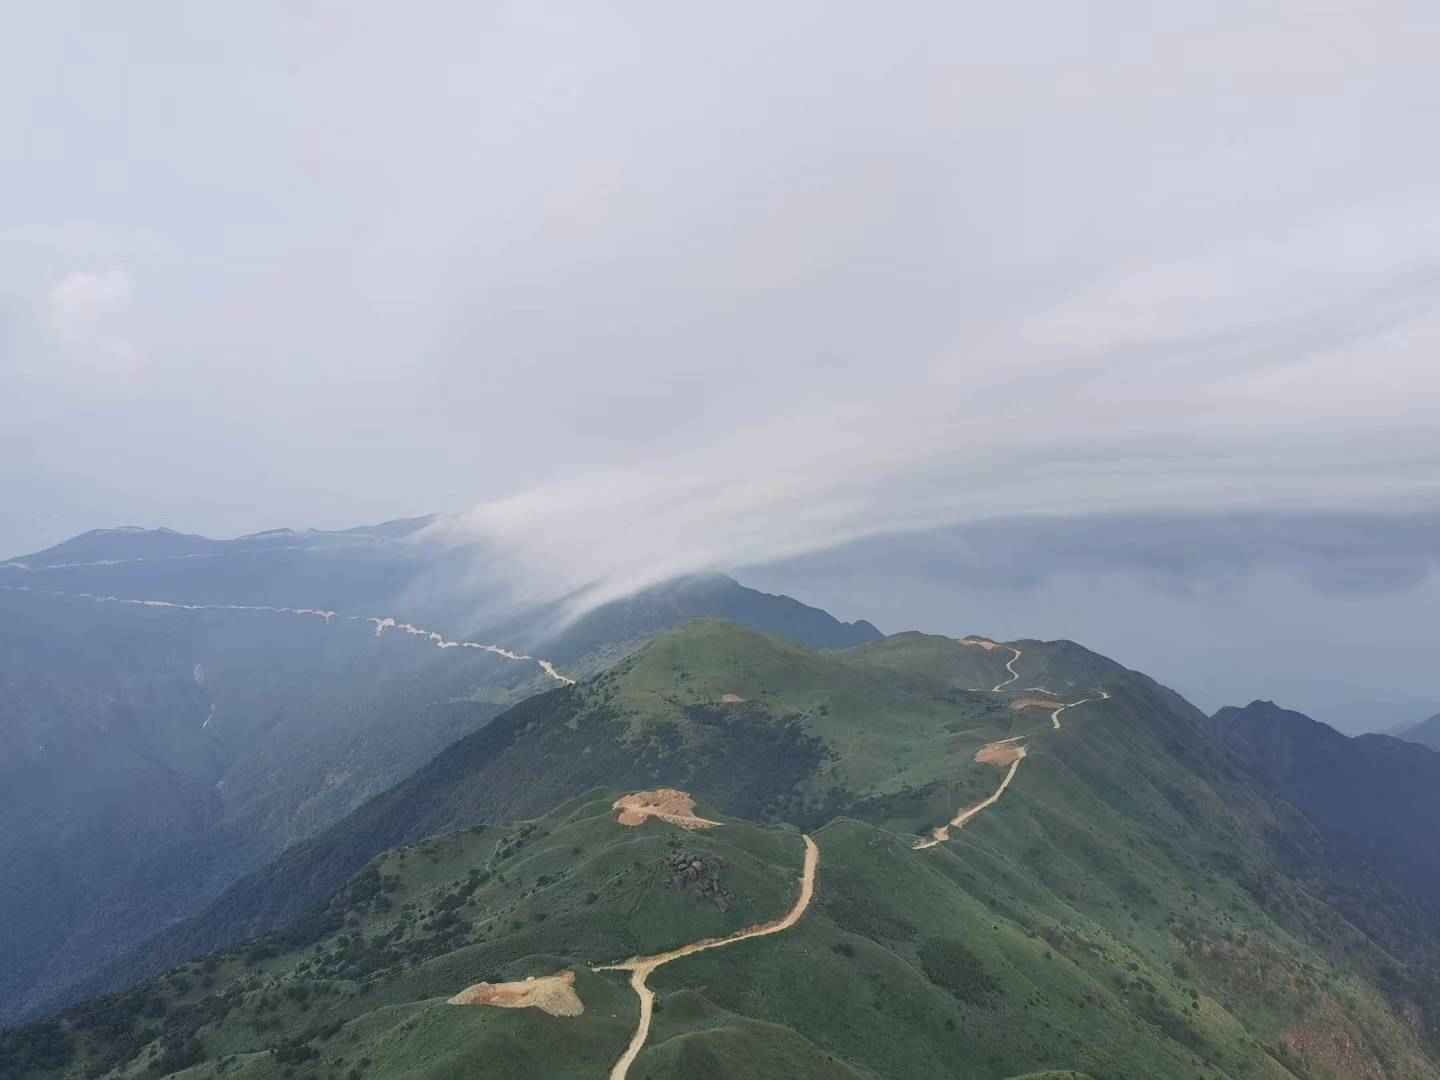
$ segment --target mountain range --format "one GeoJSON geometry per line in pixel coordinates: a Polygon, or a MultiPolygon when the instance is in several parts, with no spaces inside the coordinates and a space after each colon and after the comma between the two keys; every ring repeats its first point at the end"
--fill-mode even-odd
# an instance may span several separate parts
{"type": "Polygon", "coordinates": [[[818,646],[845,645],[880,637],[869,624],[846,624],[786,597],[758,593],[719,575],[681,579],[591,611],[557,633],[541,636],[551,613],[508,614],[503,626],[477,626],[459,617],[474,556],[414,542],[428,518],[332,533],[278,531],[224,542],[162,530],[102,529],[0,567],[0,821],[0,857],[10,869],[0,886],[0,1023],[61,1000],[75,979],[198,910],[237,879],[401,780],[450,742],[483,726],[508,705],[567,678],[529,658],[526,647],[578,674],[599,669],[664,629],[709,614],[818,646]],[[464,639],[462,629],[497,649],[436,647],[464,639]]]}
{"type": "Polygon", "coordinates": [[[15,1027],[0,1036],[0,1076],[495,1077],[1290,1077],[1440,1077],[1440,866],[1429,843],[1440,823],[1440,753],[1387,735],[1352,738],[1266,701],[1206,715],[1156,681],[1072,642],[890,634],[716,577],[683,579],[601,608],[541,641],[512,616],[505,644],[458,623],[437,640],[399,627],[411,609],[442,619],[464,561],[415,546],[404,523],[389,531],[237,541],[222,554],[170,533],[148,549],[134,532],[29,559],[6,591],[5,726],[27,763],[5,779],[5,821],[16,820],[2,916],[30,921],[2,947],[33,962],[0,991],[15,1027]],[[141,599],[234,607],[146,607],[141,599]]]}

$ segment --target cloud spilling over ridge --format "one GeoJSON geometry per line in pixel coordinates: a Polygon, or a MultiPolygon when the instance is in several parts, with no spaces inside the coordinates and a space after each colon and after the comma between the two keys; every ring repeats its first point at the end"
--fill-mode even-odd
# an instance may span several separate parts
{"type": "Polygon", "coordinates": [[[622,470],[584,472],[438,522],[431,536],[487,540],[487,549],[538,600],[585,587],[579,608],[680,573],[764,563],[874,536],[999,518],[1104,516],[1158,512],[1204,514],[1244,511],[1401,511],[1440,504],[1440,460],[1432,434],[1440,416],[1414,407],[1416,390],[1440,401],[1436,374],[1419,369],[1386,371],[1373,353],[1368,364],[1328,364],[1328,357],[1299,373],[1293,361],[1216,382],[1170,383],[1168,400],[1139,391],[1149,372],[1144,363],[1046,369],[1042,376],[985,372],[960,393],[932,383],[866,403],[834,403],[817,415],[785,416],[703,449],[622,470]],[[1382,422],[1336,415],[1327,396],[1368,397],[1382,422]]]}
{"type": "Polygon", "coordinates": [[[732,424],[702,441],[605,469],[579,469],[438,523],[432,536],[483,540],[522,589],[553,595],[580,588],[577,609],[681,572],[765,563],[874,536],[1001,518],[1129,514],[1332,511],[1405,512],[1440,507],[1440,208],[1409,205],[1391,215],[1346,212],[1307,221],[1290,233],[1111,276],[1050,303],[957,321],[952,340],[932,355],[895,356],[869,364],[865,378],[819,370],[807,392],[765,399],[763,383],[732,424]]]}

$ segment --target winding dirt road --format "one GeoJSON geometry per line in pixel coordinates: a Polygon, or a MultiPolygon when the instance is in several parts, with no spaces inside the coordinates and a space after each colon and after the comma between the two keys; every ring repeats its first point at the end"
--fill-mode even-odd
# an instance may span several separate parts
{"type": "Polygon", "coordinates": [[[535,663],[546,677],[563,685],[573,685],[575,680],[559,672],[550,661],[514,651],[498,645],[446,638],[443,634],[407,623],[402,623],[391,617],[341,616],[337,612],[323,609],[265,605],[219,604],[196,604],[148,599],[131,599],[85,592],[72,593],[59,590],[43,590],[20,586],[0,586],[4,591],[31,592],[43,595],[87,599],[97,603],[114,603],[133,606],[191,611],[229,611],[319,617],[328,625],[338,619],[354,622],[367,622],[375,625],[375,637],[380,637],[386,629],[394,629],[426,640],[440,649],[461,648],[485,651],[511,661],[535,663]]]}
{"type": "Polygon", "coordinates": [[[1009,649],[1013,654],[1010,660],[1006,662],[1006,669],[1009,673],[1009,678],[1002,681],[990,689],[990,692],[999,692],[1019,679],[1019,675],[1014,666],[1024,653],[1016,647],[996,642],[989,639],[970,637],[959,639],[961,644],[979,647],[988,652],[998,648],[1009,649]]]}
{"type": "Polygon", "coordinates": [[[702,940],[669,952],[646,957],[636,957],[622,963],[595,968],[596,971],[631,971],[630,985],[640,1000],[639,1022],[629,1046],[610,1072],[610,1080],[625,1080],[629,1070],[648,1038],[653,1018],[655,993],[647,985],[648,977],[658,968],[692,954],[735,944],[747,940],[779,933],[792,927],[803,917],[813,898],[819,861],[819,847],[809,835],[803,835],[806,850],[800,893],[794,905],[786,915],[776,921],[752,927],[725,938],[702,940]]]}
{"type": "MultiPolygon", "coordinates": [[[[997,803],[1006,791],[1027,754],[1026,746],[1021,745],[1016,747],[1007,771],[999,786],[993,794],[981,802],[960,812],[948,823],[933,830],[931,838],[917,841],[913,846],[916,851],[932,848],[949,840],[951,830],[963,828],[968,821],[997,803]]],[[[996,743],[988,745],[977,754],[977,760],[988,751],[1004,744],[996,743]]],[[[1016,742],[1020,736],[1006,742],[1016,742]]]]}
{"type": "Polygon", "coordinates": [[[1053,711],[1050,717],[1055,730],[1061,730],[1060,715],[1068,709],[1090,702],[1107,700],[1111,697],[1108,692],[1102,689],[1098,691],[1098,696],[1087,697],[1061,706],[1053,711]]]}
{"type": "MultiPolygon", "coordinates": [[[[945,825],[934,829],[930,838],[916,841],[913,849],[921,850],[935,847],[949,839],[952,829],[959,829],[980,813],[996,804],[1008,788],[1027,752],[1024,744],[1013,749],[1013,757],[1001,753],[1007,744],[1017,742],[1026,736],[1018,736],[986,745],[974,756],[977,762],[991,764],[1009,763],[1008,770],[995,792],[982,802],[961,811],[945,825]]],[[[959,639],[961,644],[979,647],[989,651],[1000,648],[1008,649],[1014,654],[1005,665],[1010,677],[991,688],[990,692],[1001,692],[1020,679],[1015,665],[1024,653],[1019,648],[978,637],[959,639]]],[[[1111,695],[1105,689],[1098,689],[1094,695],[1073,702],[1060,704],[1049,715],[1055,731],[1061,729],[1060,715],[1067,710],[1089,702],[1108,700],[1111,695]]],[[[1059,698],[1057,692],[1044,687],[1024,687],[1024,692],[1036,692],[1059,698]]],[[[1050,703],[1021,699],[1013,704],[1021,708],[1036,705],[1048,707],[1050,703]]]]}

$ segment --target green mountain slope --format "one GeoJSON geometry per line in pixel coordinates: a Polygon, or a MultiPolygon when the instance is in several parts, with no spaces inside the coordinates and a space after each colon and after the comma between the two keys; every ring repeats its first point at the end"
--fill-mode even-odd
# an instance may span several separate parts
{"type": "Polygon", "coordinates": [[[162,1075],[181,1065],[192,1075],[499,1076],[602,1076],[623,1053],[641,1014],[624,974],[592,968],[776,920],[800,901],[800,827],[812,835],[819,857],[813,900],[786,930],[680,957],[649,976],[658,1010],[628,1077],[713,1076],[1019,1077],[1438,1077],[1423,972],[1351,920],[1295,868],[1329,858],[1324,831],[1176,694],[1068,643],[953,644],[916,636],[837,654],[813,653],[724,624],[700,623],[663,637],[596,680],[529,700],[440,755],[422,771],[235,889],[170,945],[198,952],[267,928],[271,936],[7,1037],[8,1075],[162,1075]],[[445,1004],[466,985],[572,972],[583,1015],[445,1004]],[[657,820],[626,829],[609,808],[617,793],[663,784],[689,789],[717,828],[691,832],[657,820]],[[916,849],[931,829],[965,807],[982,807],[944,843],[916,849]],[[482,822],[531,817],[530,804],[559,808],[501,829],[482,822]],[[1017,691],[975,692],[1018,674],[1017,691]],[[1071,692],[1045,696],[1033,672],[1071,692]]]}
{"type": "Polygon", "coordinates": [[[579,674],[600,670],[666,628],[697,614],[721,614],[816,645],[851,645],[879,635],[872,626],[843,623],[787,597],[764,595],[718,575],[669,583],[592,612],[563,634],[542,642],[555,612],[530,612],[498,628],[469,626],[475,553],[420,544],[413,537],[425,518],[337,532],[282,530],[223,542],[159,530],[100,530],[0,567],[0,821],[0,862],[12,871],[0,877],[0,1024],[76,999],[75,986],[161,930],[196,914],[238,880],[413,773],[447,745],[480,728],[507,706],[557,684],[538,665],[478,649],[437,648],[429,638],[371,622],[386,616],[551,658],[579,674]]]}
{"type": "Polygon", "coordinates": [[[1387,977],[1432,1003],[1424,1014],[1434,1036],[1440,1037],[1440,987],[1434,973],[1440,969],[1440,854],[1432,840],[1440,830],[1440,753],[1387,735],[1345,736],[1301,714],[1259,700],[1245,707],[1221,709],[1214,717],[1221,738],[1244,757],[1249,768],[1272,793],[1298,808],[1315,832],[1315,842],[1305,845],[1272,844],[1275,860],[1329,901],[1394,955],[1407,961],[1388,970],[1387,977]]]}

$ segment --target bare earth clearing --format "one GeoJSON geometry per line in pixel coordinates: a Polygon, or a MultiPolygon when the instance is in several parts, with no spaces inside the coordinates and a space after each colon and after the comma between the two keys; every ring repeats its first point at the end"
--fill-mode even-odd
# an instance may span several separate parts
{"type": "Polygon", "coordinates": [[[689,793],[675,789],[663,788],[652,791],[642,791],[623,796],[614,803],[612,809],[618,810],[617,823],[630,827],[642,825],[652,817],[690,830],[717,827],[722,823],[694,816],[694,799],[689,793]]]}
{"type": "Polygon", "coordinates": [[[1027,709],[1038,708],[1048,710],[1053,710],[1057,703],[1051,698],[1025,697],[1019,697],[1012,700],[1009,704],[1010,709],[1018,711],[1027,709]]]}
{"type": "Polygon", "coordinates": [[[655,994],[647,985],[648,976],[657,968],[689,955],[781,932],[795,925],[805,913],[813,898],[819,859],[819,847],[809,835],[803,835],[806,850],[800,893],[792,909],[780,919],[744,930],[723,939],[704,939],[672,951],[647,957],[636,957],[622,963],[596,968],[597,971],[626,970],[631,972],[630,985],[640,999],[640,1014],[638,1026],[629,1046],[611,1070],[610,1080],[625,1080],[631,1066],[647,1040],[653,1017],[655,994]]]}
{"type": "Polygon", "coordinates": [[[999,767],[1006,767],[1025,755],[1025,747],[1017,745],[1020,737],[988,744],[980,749],[973,758],[977,763],[993,765],[999,767]]]}
{"type": "Polygon", "coordinates": [[[484,982],[474,984],[448,1000],[451,1005],[485,1005],[503,1008],[537,1008],[553,1016],[570,1017],[584,1014],[584,1004],[574,989],[575,977],[574,971],[566,971],[556,975],[532,978],[521,981],[495,984],[484,982]]]}

